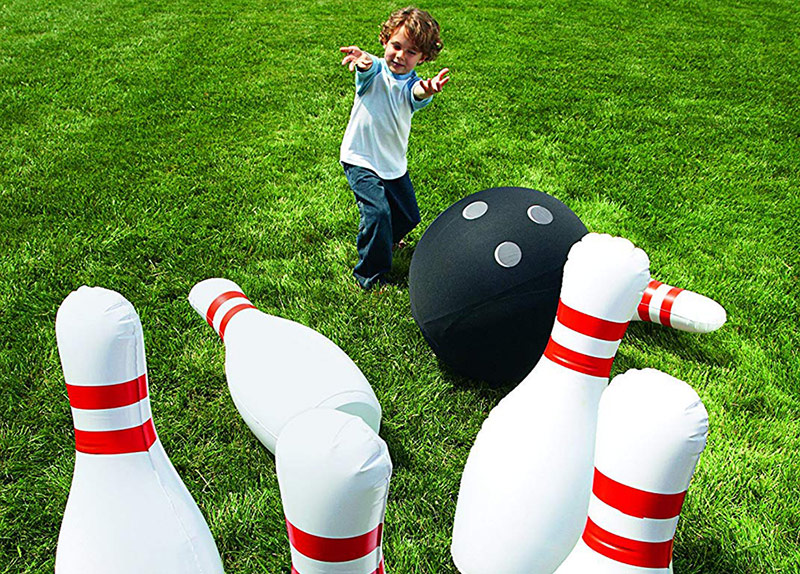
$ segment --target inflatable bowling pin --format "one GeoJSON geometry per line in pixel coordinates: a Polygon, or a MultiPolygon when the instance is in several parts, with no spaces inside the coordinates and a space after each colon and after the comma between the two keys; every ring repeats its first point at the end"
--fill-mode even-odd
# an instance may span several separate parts
{"type": "Polygon", "coordinates": [[[195,285],[189,295],[190,304],[213,327],[225,344],[226,354],[225,365],[227,381],[233,401],[249,428],[273,454],[277,438],[284,425],[296,415],[310,408],[321,407],[334,408],[360,417],[377,433],[381,417],[381,408],[369,383],[355,364],[339,347],[319,333],[298,323],[263,313],[253,306],[235,282],[216,278],[205,280],[195,285]]]}
{"type": "Polygon", "coordinates": [[[223,568],[214,540],[202,515],[168,458],[154,428],[149,402],[145,353],[140,320],[131,303],[114,291],[84,286],[69,295],[58,310],[56,321],[57,342],[74,421],[76,449],[75,469],[58,541],[55,574],[223,574],[223,568]]]}
{"type": "Polygon", "coordinates": [[[276,468],[286,520],[292,556],[292,574],[383,574],[382,531],[392,465],[386,444],[361,418],[332,409],[310,409],[297,416],[286,424],[277,442],[276,455],[276,468]]]}
{"type": "Polygon", "coordinates": [[[574,547],[584,526],[591,489],[598,401],[606,386],[614,357],[632,314],[649,280],[649,260],[644,252],[625,239],[590,233],[572,247],[566,262],[557,317],[544,355],[527,377],[494,408],[483,425],[468,458],[462,477],[455,518],[451,552],[456,565],[463,574],[551,574],[574,547]]]}
{"type": "Polygon", "coordinates": [[[556,574],[669,574],[671,570],[673,539],[684,498],[696,465],[705,446],[708,427],[708,415],[698,395],[685,383],[659,371],[647,369],[629,371],[615,378],[601,399],[598,420],[594,481],[585,529],[575,548],[559,568],[556,574]]]}
{"type": "Polygon", "coordinates": [[[700,294],[668,285],[652,278],[631,320],[651,322],[684,331],[696,333],[708,333],[717,330],[725,323],[727,318],[725,309],[717,302],[700,294]]]}

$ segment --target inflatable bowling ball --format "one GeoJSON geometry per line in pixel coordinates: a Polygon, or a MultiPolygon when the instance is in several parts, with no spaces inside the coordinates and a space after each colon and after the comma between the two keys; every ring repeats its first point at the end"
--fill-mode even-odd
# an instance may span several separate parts
{"type": "Polygon", "coordinates": [[[587,233],[586,227],[570,209],[552,196],[527,188],[503,187],[483,190],[462,199],[445,210],[426,230],[415,249],[409,272],[409,287],[412,315],[435,354],[455,372],[469,378],[487,381],[494,386],[520,382],[533,368],[543,353],[554,322],[561,287],[563,267],[571,246],[587,233]]]}

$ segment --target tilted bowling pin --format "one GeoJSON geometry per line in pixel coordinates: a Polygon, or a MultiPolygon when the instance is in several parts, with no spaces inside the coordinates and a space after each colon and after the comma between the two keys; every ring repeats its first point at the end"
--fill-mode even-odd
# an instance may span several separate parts
{"type": "Polygon", "coordinates": [[[672,556],[673,539],[684,498],[696,465],[705,446],[708,427],[708,415],[697,393],[687,384],[657,370],[629,370],[616,377],[602,397],[599,408],[594,481],[585,529],[575,548],[559,568],[556,574],[669,574],[672,556]]]}
{"type": "Polygon", "coordinates": [[[657,323],[669,327],[684,331],[696,333],[708,333],[717,330],[725,323],[727,318],[725,309],[718,302],[697,293],[668,285],[652,278],[633,316],[632,320],[657,323]]]}
{"type": "Polygon", "coordinates": [[[140,320],[131,303],[114,291],[84,286],[69,295],[60,306],[56,320],[56,336],[75,426],[76,458],[73,479],[59,536],[55,567],[55,574],[223,574],[223,568],[214,540],[200,511],[169,460],[154,428],[148,395],[146,360],[140,320]]]}
{"type": "Polygon", "coordinates": [[[572,247],[565,265],[558,314],[544,355],[527,377],[494,408],[483,425],[468,458],[462,477],[455,518],[452,551],[455,564],[463,574],[551,574],[574,546],[584,526],[591,488],[598,401],[608,382],[611,366],[630,318],[649,280],[648,257],[628,240],[590,233],[572,247]]]}
{"type": "Polygon", "coordinates": [[[224,341],[226,350],[225,367],[228,385],[233,401],[248,426],[261,442],[273,453],[279,432],[291,418],[309,408],[328,407],[359,416],[377,433],[380,424],[381,408],[369,383],[355,364],[337,345],[319,333],[298,323],[263,313],[253,306],[236,283],[226,279],[213,278],[202,281],[194,286],[189,295],[190,304],[215,330],[224,341]]]}
{"type": "Polygon", "coordinates": [[[284,509],[292,556],[292,574],[383,574],[382,532],[392,466],[386,443],[359,417],[328,408],[307,410],[286,423],[277,442],[276,468],[284,509]]]}

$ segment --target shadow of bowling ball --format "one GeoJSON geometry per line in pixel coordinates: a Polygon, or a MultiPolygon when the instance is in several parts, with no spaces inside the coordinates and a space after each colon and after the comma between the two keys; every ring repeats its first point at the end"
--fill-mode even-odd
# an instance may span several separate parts
{"type": "Polygon", "coordinates": [[[465,197],[442,212],[425,232],[416,247],[409,270],[409,290],[412,315],[434,353],[455,372],[468,378],[486,381],[493,386],[520,382],[535,366],[545,349],[556,315],[564,267],[570,247],[588,232],[586,227],[568,207],[550,195],[531,189],[516,187],[489,188],[465,197]]]}

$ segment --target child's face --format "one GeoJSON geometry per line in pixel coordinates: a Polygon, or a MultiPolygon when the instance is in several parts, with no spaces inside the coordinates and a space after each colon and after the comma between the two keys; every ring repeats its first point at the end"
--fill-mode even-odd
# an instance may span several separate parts
{"type": "Polygon", "coordinates": [[[390,71],[396,74],[406,74],[413,70],[416,65],[424,60],[423,55],[407,36],[404,26],[400,26],[392,35],[384,45],[385,50],[384,57],[390,71]]]}

